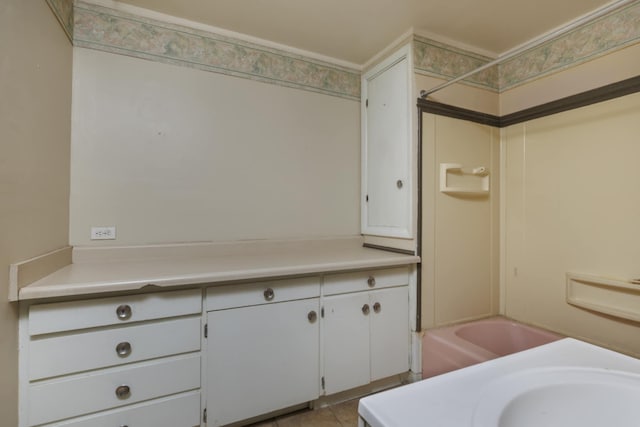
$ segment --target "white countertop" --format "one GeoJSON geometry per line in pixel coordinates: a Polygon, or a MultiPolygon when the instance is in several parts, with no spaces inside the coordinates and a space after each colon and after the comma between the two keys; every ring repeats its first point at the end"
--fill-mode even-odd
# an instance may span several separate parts
{"type": "Polygon", "coordinates": [[[212,284],[263,278],[271,278],[415,264],[420,261],[420,257],[363,247],[361,238],[347,238],[311,240],[242,242],[217,244],[211,243],[137,247],[74,248],[72,264],[62,268],[20,289],[18,300],[26,300],[138,290],[147,286],[172,287],[183,285],[212,284]]]}
{"type": "MultiPolygon", "coordinates": [[[[614,377],[621,373],[628,375],[633,384],[634,396],[640,392],[640,360],[574,339],[566,338],[555,342],[438,376],[360,399],[358,411],[361,417],[373,427],[417,427],[421,426],[440,427],[494,427],[501,423],[493,422],[491,411],[500,416],[501,405],[520,394],[529,386],[543,388],[543,384],[534,384],[545,381],[545,377],[574,375],[578,378],[592,374],[604,377],[610,375],[614,377]],[[516,387],[519,380],[524,386],[516,387]]],[[[586,421],[579,416],[588,416],[587,410],[581,409],[579,414],[569,413],[570,420],[560,424],[544,422],[538,426],[560,425],[567,427],[578,425],[584,426],[586,421]]],[[[577,403],[583,407],[592,405],[580,400],[581,387],[563,389],[563,393],[575,392],[577,403]]],[[[521,420],[515,424],[528,427],[532,422],[521,420]]],[[[637,425],[635,418],[630,424],[614,422],[610,425],[637,425]]],[[[616,404],[599,399],[595,404],[616,404]]],[[[539,412],[545,417],[544,411],[539,412]]]]}

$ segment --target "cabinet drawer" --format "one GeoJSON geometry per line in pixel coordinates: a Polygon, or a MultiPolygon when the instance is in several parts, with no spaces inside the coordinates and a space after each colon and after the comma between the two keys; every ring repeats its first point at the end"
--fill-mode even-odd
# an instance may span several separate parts
{"type": "Polygon", "coordinates": [[[122,406],[200,388],[200,355],[180,356],[159,361],[145,362],[120,368],[115,368],[29,385],[28,425],[33,426],[122,406]],[[124,391],[128,387],[129,392],[120,397],[115,393],[119,390],[124,391]]]}
{"type": "Polygon", "coordinates": [[[34,335],[126,323],[200,313],[201,309],[201,292],[198,288],[193,290],[122,296],[99,299],[34,305],[29,308],[29,335],[34,335]]]}
{"type": "Polygon", "coordinates": [[[157,399],[139,404],[113,410],[102,412],[98,414],[87,416],[52,424],[48,424],[47,427],[114,427],[118,426],[141,427],[191,427],[200,426],[200,393],[196,391],[183,394],[173,397],[157,399]]]}
{"type": "Polygon", "coordinates": [[[354,272],[329,275],[325,276],[323,288],[323,295],[329,295],[362,291],[381,288],[408,285],[409,281],[409,271],[408,267],[394,268],[354,272]]]}
{"type": "Polygon", "coordinates": [[[239,307],[248,306],[318,297],[320,294],[320,281],[318,277],[305,278],[263,282],[246,284],[239,284],[207,288],[206,301],[208,311],[239,307]]]}
{"type": "Polygon", "coordinates": [[[155,358],[200,350],[200,339],[201,321],[200,316],[112,328],[107,330],[83,332],[64,335],[42,336],[31,340],[29,355],[29,379],[34,380],[146,360],[155,358]]]}

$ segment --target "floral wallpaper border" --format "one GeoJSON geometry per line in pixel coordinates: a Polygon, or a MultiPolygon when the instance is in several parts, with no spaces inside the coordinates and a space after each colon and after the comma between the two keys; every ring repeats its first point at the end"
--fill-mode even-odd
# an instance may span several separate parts
{"type": "MultiPolygon", "coordinates": [[[[334,64],[212,33],[150,19],[79,0],[46,0],[73,44],[77,46],[214,72],[360,101],[360,70],[343,67],[334,64]]],[[[502,92],[640,42],[640,0],[591,22],[466,79],[462,83],[496,92],[502,92]]],[[[490,62],[491,58],[415,35],[413,39],[414,68],[416,73],[446,79],[450,79],[490,62]]]]}
{"type": "MultiPolygon", "coordinates": [[[[449,46],[414,34],[413,43],[415,73],[442,78],[451,79],[473,70],[493,60],[492,58],[449,46]]],[[[499,91],[499,80],[498,67],[496,66],[478,73],[464,80],[466,84],[495,91],[499,91]]]]}
{"type": "Polygon", "coordinates": [[[83,2],[75,2],[74,45],[99,50],[230,75],[248,78],[284,86],[297,88],[360,101],[360,71],[343,67],[313,59],[208,32],[162,22],[83,2]]]}
{"type": "Polygon", "coordinates": [[[579,27],[570,32],[529,50],[500,64],[500,91],[504,91],[527,83],[535,79],[572,67],[631,45],[640,42],[640,0],[629,5],[579,27]]]}

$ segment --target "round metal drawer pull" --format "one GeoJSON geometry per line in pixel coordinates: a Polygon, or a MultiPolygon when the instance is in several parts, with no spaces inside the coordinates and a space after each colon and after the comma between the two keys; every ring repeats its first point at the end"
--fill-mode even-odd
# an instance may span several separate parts
{"type": "Polygon", "coordinates": [[[375,277],[373,276],[369,276],[367,280],[367,283],[369,287],[374,287],[376,283],[375,277]]]}
{"type": "Polygon", "coordinates": [[[315,323],[315,322],[317,319],[317,315],[316,311],[310,311],[308,314],[308,319],[310,323],[315,323]]]}
{"type": "Polygon", "coordinates": [[[117,307],[116,312],[118,319],[123,320],[127,320],[131,317],[132,313],[132,308],[128,305],[124,304],[117,307]]]}
{"type": "Polygon", "coordinates": [[[130,391],[131,393],[130,387],[126,385],[122,385],[122,386],[117,387],[115,391],[116,396],[120,399],[126,399],[131,396],[130,395],[130,391]]]}
{"type": "Polygon", "coordinates": [[[375,313],[379,313],[381,310],[381,304],[379,302],[375,302],[377,303],[374,303],[373,308],[375,313]]]}
{"type": "Polygon", "coordinates": [[[116,351],[119,357],[126,357],[130,355],[132,350],[131,344],[128,342],[122,342],[116,345],[116,351]]]}
{"type": "Polygon", "coordinates": [[[397,180],[397,183],[396,184],[398,189],[402,189],[403,185],[403,181],[401,180],[397,180]]]}
{"type": "Polygon", "coordinates": [[[362,308],[362,312],[364,315],[368,315],[370,311],[370,308],[368,304],[364,304],[362,308]]]}
{"type": "Polygon", "coordinates": [[[264,292],[264,296],[265,300],[270,301],[274,299],[275,295],[274,290],[271,288],[267,288],[264,292]]]}

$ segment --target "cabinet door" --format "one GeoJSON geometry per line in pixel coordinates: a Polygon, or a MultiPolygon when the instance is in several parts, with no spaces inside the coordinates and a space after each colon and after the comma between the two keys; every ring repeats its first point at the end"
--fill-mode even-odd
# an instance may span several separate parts
{"type": "Polygon", "coordinates": [[[319,298],[302,300],[208,312],[207,369],[207,400],[208,426],[218,426],[246,419],[280,409],[317,399],[319,395],[319,320],[307,317],[313,310],[317,315],[319,308],[319,298]]]}
{"type": "Polygon", "coordinates": [[[409,315],[408,310],[409,306],[408,287],[401,287],[374,291],[370,292],[371,316],[370,314],[371,330],[371,381],[408,371],[409,367],[409,342],[410,338],[409,315]]]}
{"type": "Polygon", "coordinates": [[[409,96],[410,92],[410,57],[408,49],[403,49],[369,72],[363,79],[363,126],[363,211],[362,220],[363,234],[371,234],[407,238],[411,236],[411,116],[409,96]]]}
{"type": "Polygon", "coordinates": [[[362,308],[369,305],[369,294],[365,292],[332,296],[324,298],[324,317],[323,330],[325,391],[327,395],[370,383],[369,353],[369,317],[372,312],[364,313],[362,308]]]}

